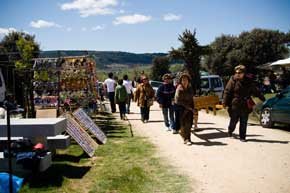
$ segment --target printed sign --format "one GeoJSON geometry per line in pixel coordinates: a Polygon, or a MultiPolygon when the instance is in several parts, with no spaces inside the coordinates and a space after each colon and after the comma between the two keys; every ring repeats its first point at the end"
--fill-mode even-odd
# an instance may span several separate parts
{"type": "Polygon", "coordinates": [[[88,129],[91,133],[95,135],[98,140],[104,144],[106,143],[107,138],[103,131],[96,125],[90,117],[86,114],[82,108],[80,108],[73,112],[73,115],[80,124],[84,127],[88,129]]]}
{"type": "Polygon", "coordinates": [[[67,114],[65,117],[67,118],[67,126],[66,130],[68,133],[82,148],[90,157],[93,157],[95,151],[98,146],[98,145],[84,129],[79,125],[77,121],[74,120],[72,116],[67,114]]]}

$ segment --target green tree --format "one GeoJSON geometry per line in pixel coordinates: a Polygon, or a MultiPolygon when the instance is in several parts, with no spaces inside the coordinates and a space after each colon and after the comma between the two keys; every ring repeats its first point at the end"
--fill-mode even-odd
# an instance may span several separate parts
{"type": "Polygon", "coordinates": [[[210,45],[212,51],[210,55],[206,58],[206,62],[210,70],[214,73],[224,76],[232,74],[233,69],[235,65],[241,64],[245,65],[250,72],[255,73],[255,68],[259,65],[278,60],[283,58],[287,55],[288,51],[286,44],[290,42],[290,37],[289,32],[286,34],[277,30],[254,29],[249,32],[242,32],[239,36],[223,35],[221,37],[217,37],[210,45]]]}
{"type": "Polygon", "coordinates": [[[15,93],[17,101],[24,105],[26,114],[29,117],[35,117],[33,98],[34,100],[33,91],[33,87],[32,83],[33,77],[33,72],[32,67],[33,63],[32,59],[39,55],[39,45],[35,41],[35,37],[30,35],[23,32],[11,32],[3,38],[1,42],[2,48],[2,53],[7,54],[10,60],[15,64],[16,71],[16,82],[19,82],[21,84],[16,84],[16,93],[15,93]]]}
{"type": "Polygon", "coordinates": [[[170,72],[169,70],[169,66],[170,62],[168,57],[164,56],[158,56],[160,57],[155,57],[153,60],[153,64],[151,70],[151,77],[154,81],[155,80],[161,81],[163,75],[170,72]]]}
{"type": "Polygon", "coordinates": [[[192,79],[191,83],[195,92],[199,89],[200,89],[200,73],[199,75],[200,68],[201,56],[210,51],[207,47],[200,46],[196,37],[196,30],[192,33],[191,31],[186,29],[183,33],[183,34],[179,36],[178,40],[183,44],[177,49],[172,48],[172,49],[169,54],[174,59],[180,59],[184,61],[186,71],[191,75],[192,79]]]}

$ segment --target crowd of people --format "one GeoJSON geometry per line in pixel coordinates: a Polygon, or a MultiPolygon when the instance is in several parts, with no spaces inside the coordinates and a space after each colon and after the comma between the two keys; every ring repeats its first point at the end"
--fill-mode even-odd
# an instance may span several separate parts
{"type": "MultiPolygon", "coordinates": [[[[141,120],[143,123],[147,123],[150,118],[150,107],[152,106],[155,99],[162,111],[164,123],[166,130],[170,131],[174,134],[180,133],[185,145],[192,145],[191,136],[191,130],[193,123],[193,119],[195,111],[193,98],[195,93],[191,85],[191,77],[187,71],[179,74],[178,85],[173,85],[173,77],[169,74],[164,74],[162,78],[163,83],[155,93],[149,82],[149,78],[143,73],[140,77],[139,81],[134,92],[133,89],[132,82],[128,80],[128,76],[124,75],[123,79],[119,79],[117,82],[113,78],[113,73],[109,73],[107,78],[104,82],[104,89],[110,101],[112,113],[116,113],[116,103],[119,107],[120,117],[122,120],[126,119],[126,114],[130,114],[130,104],[131,100],[134,100],[140,108],[141,120]]],[[[250,96],[255,96],[260,98],[263,102],[265,99],[252,79],[246,76],[246,69],[244,65],[235,66],[235,72],[228,82],[224,91],[223,104],[224,108],[227,108],[230,119],[228,129],[228,136],[233,138],[233,133],[236,127],[237,122],[240,121],[239,132],[239,138],[242,142],[246,142],[246,136],[248,117],[253,107],[253,102],[250,96]]]]}

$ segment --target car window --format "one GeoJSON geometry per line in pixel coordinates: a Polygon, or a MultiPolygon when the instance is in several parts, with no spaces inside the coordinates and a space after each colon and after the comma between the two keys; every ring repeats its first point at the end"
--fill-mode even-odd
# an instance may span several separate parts
{"type": "Polygon", "coordinates": [[[161,83],[163,82],[153,82],[153,81],[150,83],[152,87],[158,87],[163,84],[161,83]]]}
{"type": "Polygon", "coordinates": [[[203,78],[202,80],[201,78],[201,88],[209,88],[209,82],[207,78],[203,78]]]}
{"type": "Polygon", "coordinates": [[[212,78],[210,79],[212,88],[218,88],[222,87],[222,83],[220,79],[221,78],[212,78]]]}

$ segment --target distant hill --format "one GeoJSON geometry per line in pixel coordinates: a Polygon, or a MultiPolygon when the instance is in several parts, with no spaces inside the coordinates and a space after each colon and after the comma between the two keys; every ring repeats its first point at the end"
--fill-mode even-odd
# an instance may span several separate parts
{"type": "Polygon", "coordinates": [[[108,67],[109,65],[116,64],[131,66],[137,65],[143,64],[141,65],[152,64],[153,57],[160,56],[165,56],[168,54],[162,53],[150,53],[138,54],[126,52],[108,51],[84,51],[64,50],[60,50],[58,51],[42,51],[40,55],[40,57],[50,57],[71,56],[75,56],[88,55],[92,56],[95,60],[98,68],[104,69],[108,67]]]}

